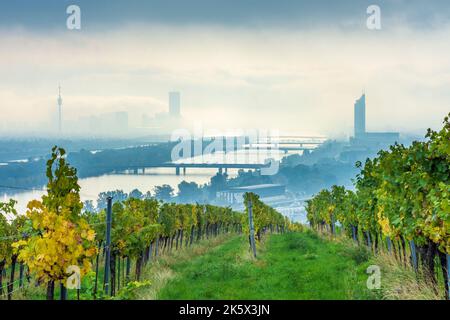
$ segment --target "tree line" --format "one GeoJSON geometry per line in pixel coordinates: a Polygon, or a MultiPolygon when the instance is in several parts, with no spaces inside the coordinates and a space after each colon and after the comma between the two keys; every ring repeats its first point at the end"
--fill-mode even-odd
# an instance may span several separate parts
{"type": "MultiPolygon", "coordinates": [[[[116,295],[122,286],[133,281],[140,281],[143,268],[148,262],[162,254],[192,246],[194,242],[215,237],[221,234],[236,233],[243,233],[248,227],[247,215],[229,208],[203,204],[187,204],[165,203],[152,197],[139,196],[119,198],[111,207],[112,219],[110,245],[106,247],[107,208],[97,211],[84,208],[80,198],[80,188],[76,169],[68,164],[64,149],[53,147],[50,159],[46,162],[47,192],[40,200],[29,201],[25,216],[17,213],[14,200],[0,204],[0,295],[3,294],[3,273],[8,268],[10,275],[7,286],[7,295],[10,300],[16,284],[15,271],[18,264],[20,270],[19,289],[25,282],[45,286],[47,299],[54,299],[58,283],[61,300],[66,298],[68,285],[75,275],[82,281],[89,280],[91,298],[104,298],[104,289],[107,284],[112,295],[116,295]],[[102,277],[101,261],[105,261],[105,252],[110,251],[110,280],[102,277]]],[[[286,218],[260,201],[256,195],[247,194],[246,198],[255,202],[255,217],[258,239],[266,229],[288,230],[294,225],[286,218]]]]}

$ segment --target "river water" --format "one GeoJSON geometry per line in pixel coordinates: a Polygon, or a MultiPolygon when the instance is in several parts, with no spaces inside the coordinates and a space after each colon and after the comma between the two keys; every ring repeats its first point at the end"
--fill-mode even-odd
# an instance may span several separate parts
{"type": "MultiPolygon", "coordinates": [[[[95,205],[98,194],[105,191],[122,190],[127,193],[131,192],[134,189],[139,189],[143,194],[150,190],[153,194],[154,187],[160,185],[167,184],[174,188],[176,194],[178,190],[178,184],[184,180],[188,182],[195,182],[200,185],[209,182],[212,176],[217,173],[218,169],[198,168],[188,168],[185,175],[182,174],[178,176],[175,173],[175,168],[147,168],[143,173],[135,174],[131,172],[120,174],[108,174],[96,177],[80,179],[79,182],[81,189],[80,194],[82,201],[89,200],[93,200],[95,205]]],[[[215,156],[208,157],[204,156],[201,162],[198,158],[192,158],[187,161],[180,161],[178,162],[195,163],[203,162],[206,163],[222,162],[229,163],[241,163],[245,161],[248,163],[263,163],[265,158],[272,158],[279,161],[285,154],[283,152],[271,151],[270,154],[265,153],[249,152],[238,151],[238,154],[231,152],[225,156],[219,156],[220,160],[215,156]]],[[[14,194],[2,195],[0,201],[7,201],[10,197],[18,201],[17,209],[19,213],[25,212],[29,200],[38,199],[45,193],[44,189],[32,191],[20,192],[14,194]]],[[[229,169],[227,173],[229,177],[236,177],[238,169],[229,169]]]]}

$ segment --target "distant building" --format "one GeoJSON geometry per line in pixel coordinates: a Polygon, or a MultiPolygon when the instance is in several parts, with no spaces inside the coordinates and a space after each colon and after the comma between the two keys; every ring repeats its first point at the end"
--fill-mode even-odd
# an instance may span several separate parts
{"type": "Polygon", "coordinates": [[[142,127],[151,130],[155,133],[162,134],[169,134],[173,132],[173,130],[187,126],[183,121],[181,114],[180,92],[169,92],[168,112],[157,113],[153,117],[149,117],[145,115],[142,118],[142,127]]]}
{"type": "Polygon", "coordinates": [[[353,146],[364,146],[372,148],[383,148],[389,145],[399,141],[400,136],[398,132],[366,132],[366,104],[365,93],[354,103],[354,137],[349,140],[353,146]]]}
{"type": "Polygon", "coordinates": [[[365,120],[366,118],[365,95],[364,93],[355,103],[354,106],[354,135],[355,137],[359,137],[365,134],[366,130],[366,125],[365,120]]]}
{"type": "Polygon", "coordinates": [[[79,132],[83,131],[87,131],[91,134],[119,136],[129,133],[129,122],[128,113],[124,111],[120,111],[114,112],[100,114],[95,116],[94,115],[90,116],[80,117],[77,122],[76,129],[79,132]]]}
{"type": "Polygon", "coordinates": [[[247,192],[251,192],[257,194],[260,198],[260,199],[266,203],[268,203],[275,200],[284,199],[285,195],[285,186],[278,184],[261,184],[259,185],[255,185],[240,187],[232,187],[227,190],[219,191],[216,195],[218,199],[225,202],[229,204],[239,204],[243,203],[243,195],[247,192]]]}
{"type": "Polygon", "coordinates": [[[169,92],[169,113],[171,117],[180,117],[180,93],[178,92],[169,92]]]}

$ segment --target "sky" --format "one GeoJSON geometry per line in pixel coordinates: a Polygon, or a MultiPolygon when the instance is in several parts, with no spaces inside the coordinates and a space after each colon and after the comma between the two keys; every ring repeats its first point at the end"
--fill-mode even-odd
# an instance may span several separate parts
{"type": "Polygon", "coordinates": [[[182,116],[190,123],[201,123],[203,127],[222,131],[251,128],[294,134],[317,134],[343,138],[352,134],[354,101],[365,91],[367,106],[367,129],[373,131],[397,131],[422,135],[427,127],[438,129],[445,115],[450,111],[450,3],[443,1],[394,0],[390,1],[211,0],[107,0],[64,1],[60,0],[0,0],[0,23],[0,134],[7,135],[46,133],[54,122],[58,85],[62,86],[64,122],[73,122],[79,118],[119,111],[128,111],[131,125],[139,126],[142,114],[152,115],[167,111],[168,91],[180,91],[182,116]],[[73,3],[81,8],[81,30],[68,30],[66,26],[66,7],[73,3]],[[381,8],[381,30],[368,30],[366,7],[375,3],[381,8]]]}

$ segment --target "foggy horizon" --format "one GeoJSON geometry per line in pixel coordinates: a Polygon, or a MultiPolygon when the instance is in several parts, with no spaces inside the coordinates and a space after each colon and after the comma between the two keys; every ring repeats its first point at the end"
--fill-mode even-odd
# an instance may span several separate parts
{"type": "MultiPolygon", "coordinates": [[[[180,91],[183,128],[201,124],[203,128],[223,131],[250,128],[276,130],[288,134],[322,135],[344,138],[353,135],[353,103],[365,92],[367,99],[367,130],[372,131],[397,131],[403,134],[424,135],[427,128],[439,128],[450,107],[448,45],[449,23],[441,17],[449,10],[445,5],[439,13],[427,10],[417,1],[380,4],[382,11],[382,30],[372,31],[365,28],[367,1],[353,4],[347,1],[336,10],[334,4],[282,1],[279,9],[290,13],[280,18],[273,4],[263,2],[256,8],[241,6],[238,14],[233,9],[233,3],[221,5],[223,10],[214,10],[204,1],[192,1],[188,11],[183,5],[171,11],[162,1],[133,1],[129,4],[78,1],[82,11],[82,30],[71,31],[65,28],[65,8],[70,2],[43,1],[39,4],[29,4],[33,9],[24,14],[15,4],[5,4],[0,17],[0,34],[2,41],[0,55],[0,72],[5,75],[0,81],[0,98],[3,114],[0,124],[0,136],[51,136],[57,134],[56,125],[58,86],[62,86],[63,137],[92,136],[86,129],[76,129],[87,119],[117,112],[127,112],[129,129],[142,127],[143,120],[168,111],[168,92],[180,91]]],[[[109,136],[143,136],[146,131],[122,133],[110,127],[109,136]]],[[[440,1],[434,1],[434,7],[442,6],[440,1]]]]}

